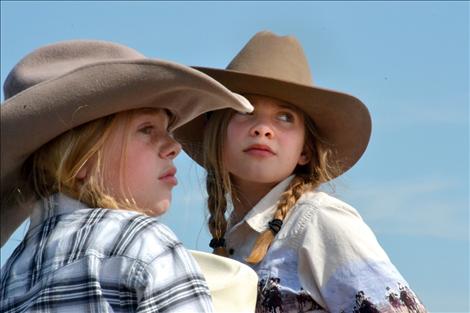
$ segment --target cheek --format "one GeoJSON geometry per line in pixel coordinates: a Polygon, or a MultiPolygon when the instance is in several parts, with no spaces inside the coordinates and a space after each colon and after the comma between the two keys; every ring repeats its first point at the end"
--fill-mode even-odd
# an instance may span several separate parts
{"type": "Polygon", "coordinates": [[[241,127],[237,124],[231,122],[228,127],[227,129],[223,147],[222,156],[223,154],[224,161],[227,161],[232,154],[236,151],[237,151],[237,147],[240,148],[241,146],[241,141],[242,131],[241,127]]]}
{"type": "Polygon", "coordinates": [[[301,156],[303,149],[304,151],[305,142],[304,135],[301,133],[295,133],[291,135],[288,133],[284,133],[281,140],[281,146],[285,148],[292,152],[290,154],[293,159],[297,159],[301,156]]]}
{"type": "Polygon", "coordinates": [[[147,151],[138,151],[128,153],[127,157],[124,163],[124,174],[129,184],[133,184],[146,183],[146,181],[152,178],[156,171],[156,159],[155,154],[151,153],[147,151]]]}
{"type": "Polygon", "coordinates": [[[145,182],[150,173],[154,173],[152,167],[155,163],[154,156],[150,155],[149,150],[145,148],[145,144],[131,140],[127,144],[124,151],[122,151],[122,147],[111,152],[108,156],[108,164],[104,164],[109,168],[107,170],[110,183],[115,189],[116,187],[133,190],[134,187],[145,182]]]}
{"type": "Polygon", "coordinates": [[[226,134],[225,142],[229,142],[233,140],[237,137],[239,136],[242,131],[242,127],[239,124],[232,120],[233,121],[230,121],[227,127],[226,134]]]}
{"type": "Polygon", "coordinates": [[[253,123],[251,120],[243,119],[240,120],[237,116],[233,116],[229,123],[228,122],[226,133],[229,138],[234,137],[241,137],[248,134],[250,129],[253,125],[253,123]]]}

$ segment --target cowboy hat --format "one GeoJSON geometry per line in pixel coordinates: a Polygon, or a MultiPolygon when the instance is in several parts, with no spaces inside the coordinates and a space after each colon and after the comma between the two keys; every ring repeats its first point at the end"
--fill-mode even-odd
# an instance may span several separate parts
{"type": "Polygon", "coordinates": [[[98,118],[130,109],[147,108],[161,108],[170,111],[173,116],[172,130],[205,112],[223,108],[231,108],[244,111],[253,109],[247,100],[234,94],[212,78],[192,68],[166,61],[148,58],[135,50],[123,45],[102,41],[74,40],[57,43],[39,48],[26,56],[14,67],[5,80],[4,87],[5,100],[1,107],[1,195],[2,199],[1,212],[1,245],[5,242],[13,231],[29,214],[29,209],[16,206],[7,205],[6,197],[21,184],[20,169],[25,160],[42,145],[70,129],[98,118]]]}
{"type": "MultiPolygon", "coordinates": [[[[221,69],[202,67],[193,67],[214,78],[233,91],[242,94],[253,94],[266,96],[282,100],[291,104],[305,112],[314,122],[321,136],[329,145],[335,153],[335,157],[341,168],[340,175],[351,167],[360,159],[368,144],[371,132],[371,119],[367,108],[359,99],[347,94],[314,86],[306,57],[300,44],[293,36],[278,36],[268,31],[263,31],[258,33],[246,44],[225,69],[221,69]]],[[[207,120],[207,116],[200,116],[178,130],[175,134],[182,144],[185,152],[203,166],[202,143],[204,126],[207,120]]]]}
{"type": "Polygon", "coordinates": [[[255,312],[257,296],[257,291],[258,277],[255,271],[248,266],[235,260],[199,251],[189,250],[197,262],[205,278],[209,288],[214,306],[215,312],[233,313],[238,312],[242,313],[255,312]]]}

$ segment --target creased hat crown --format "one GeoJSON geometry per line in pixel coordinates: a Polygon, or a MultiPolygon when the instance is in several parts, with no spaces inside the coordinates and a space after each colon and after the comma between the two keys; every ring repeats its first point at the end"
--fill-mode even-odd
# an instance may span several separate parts
{"type": "Polygon", "coordinates": [[[304,85],[312,85],[313,82],[307,59],[300,43],[295,37],[289,36],[276,36],[272,33],[268,31],[263,31],[258,33],[247,43],[230,63],[227,67],[227,69],[254,75],[263,76],[304,85]]]}

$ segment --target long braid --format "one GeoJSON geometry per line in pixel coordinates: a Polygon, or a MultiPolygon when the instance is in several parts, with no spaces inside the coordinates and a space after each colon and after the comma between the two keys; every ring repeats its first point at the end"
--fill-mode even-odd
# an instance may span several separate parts
{"type": "Polygon", "coordinates": [[[225,233],[227,228],[227,222],[225,218],[225,214],[227,206],[227,202],[225,196],[225,191],[222,184],[218,183],[215,178],[213,172],[208,172],[206,182],[206,186],[208,194],[208,207],[209,213],[208,226],[214,240],[219,241],[214,247],[213,253],[218,255],[225,256],[229,256],[226,250],[223,242],[225,233]]]}
{"type": "Polygon", "coordinates": [[[227,222],[225,216],[227,208],[227,203],[226,196],[231,190],[230,178],[228,173],[224,168],[222,148],[224,144],[224,139],[228,122],[233,113],[231,110],[221,110],[213,113],[206,126],[204,141],[204,161],[207,172],[206,183],[206,187],[208,195],[208,207],[209,213],[208,226],[213,238],[210,245],[214,249],[213,253],[223,256],[228,256],[225,246],[224,238],[227,227],[227,222]]]}
{"type": "MultiPolygon", "coordinates": [[[[295,204],[305,191],[313,189],[313,182],[309,179],[302,175],[299,175],[294,178],[286,190],[281,196],[273,219],[283,221],[291,208],[293,208],[295,204]]],[[[269,228],[259,235],[254,245],[250,255],[245,260],[249,263],[255,264],[260,262],[265,256],[275,236],[274,232],[269,228]]]]}

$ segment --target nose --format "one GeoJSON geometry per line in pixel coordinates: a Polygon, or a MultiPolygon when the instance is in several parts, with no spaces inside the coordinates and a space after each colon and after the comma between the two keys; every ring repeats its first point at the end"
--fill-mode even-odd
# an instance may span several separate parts
{"type": "Polygon", "coordinates": [[[254,137],[267,137],[268,139],[272,139],[274,135],[274,133],[272,127],[267,123],[263,121],[258,121],[250,130],[250,135],[254,137]]]}
{"type": "Polygon", "coordinates": [[[172,160],[173,159],[180,153],[182,148],[181,145],[175,139],[168,135],[165,139],[165,141],[161,147],[160,151],[159,156],[164,159],[168,159],[172,160]]]}

